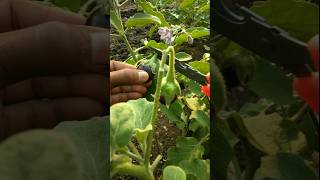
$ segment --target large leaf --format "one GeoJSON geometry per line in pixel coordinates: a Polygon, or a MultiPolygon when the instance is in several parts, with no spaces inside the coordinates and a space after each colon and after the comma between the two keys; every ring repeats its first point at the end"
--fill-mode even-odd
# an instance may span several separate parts
{"type": "Polygon", "coordinates": [[[136,27],[144,27],[150,24],[160,25],[161,23],[160,19],[155,16],[153,16],[149,14],[142,13],[138,13],[128,19],[126,22],[126,26],[127,28],[136,27]]]}
{"type": "Polygon", "coordinates": [[[255,3],[251,10],[255,11],[258,14],[264,17],[267,21],[269,23],[273,25],[278,26],[289,32],[290,34],[303,41],[307,41],[317,34],[318,34],[319,30],[319,9],[316,5],[306,1],[300,0],[269,0],[264,3],[260,2],[255,3]]]}
{"type": "Polygon", "coordinates": [[[145,143],[149,131],[153,129],[152,128],[151,122],[152,118],[153,102],[150,102],[143,98],[141,99],[128,101],[127,104],[131,106],[134,111],[135,117],[134,121],[135,123],[135,127],[134,129],[136,137],[140,144],[144,144],[144,141],[145,143]]]}
{"type": "Polygon", "coordinates": [[[76,147],[74,145],[70,139],[64,134],[56,132],[44,130],[37,130],[23,133],[14,136],[6,140],[0,144],[0,179],[5,180],[51,180],[55,179],[64,180],[81,180],[82,176],[80,172],[82,169],[76,147]]]}
{"type": "Polygon", "coordinates": [[[112,106],[111,105],[110,112],[110,128],[111,148],[115,150],[122,147],[126,146],[129,142],[132,136],[135,126],[135,120],[136,116],[135,112],[132,107],[132,106],[126,103],[119,103],[112,106]]]}
{"type": "Polygon", "coordinates": [[[210,166],[209,161],[197,159],[193,159],[195,160],[185,160],[180,162],[179,166],[185,171],[187,175],[192,175],[194,176],[196,180],[209,180],[210,178],[210,166]]]}
{"type": "Polygon", "coordinates": [[[279,114],[275,113],[267,115],[262,113],[257,116],[247,118],[243,119],[245,127],[247,128],[249,141],[258,149],[265,153],[270,155],[278,153],[279,151],[286,152],[290,152],[297,153],[304,149],[306,145],[306,140],[304,135],[296,129],[297,133],[294,137],[290,136],[289,132],[290,128],[295,128],[291,126],[284,126],[281,124],[286,122],[283,119],[279,114]]]}
{"type": "Polygon", "coordinates": [[[83,171],[81,171],[81,175],[84,179],[89,180],[103,180],[107,179],[107,157],[108,155],[106,151],[108,147],[107,140],[107,132],[108,130],[106,124],[106,117],[98,117],[85,121],[75,121],[63,122],[55,127],[55,131],[62,132],[69,136],[75,145],[77,150],[77,152],[80,156],[82,162],[81,163],[83,166],[83,171]]]}
{"type": "Polygon", "coordinates": [[[225,130],[214,125],[214,129],[212,137],[213,137],[213,145],[210,152],[214,155],[212,161],[214,162],[213,171],[215,172],[212,172],[214,178],[216,179],[227,180],[227,176],[228,168],[233,158],[234,159],[235,158],[235,154],[233,150],[233,147],[237,141],[235,140],[235,136],[225,130]]]}
{"type": "Polygon", "coordinates": [[[149,14],[156,17],[160,19],[161,23],[160,27],[170,27],[170,26],[166,20],[164,16],[161,12],[157,11],[155,7],[153,7],[153,5],[149,2],[148,2],[145,0],[138,0],[138,4],[141,6],[145,13],[149,14]]]}
{"type": "Polygon", "coordinates": [[[186,180],[186,175],[184,171],[180,168],[176,166],[169,166],[165,168],[163,174],[163,180],[186,180]]]}
{"type": "Polygon", "coordinates": [[[293,95],[292,82],[292,78],[288,77],[286,74],[277,67],[267,62],[262,60],[258,60],[256,63],[256,69],[253,77],[248,84],[248,87],[258,95],[262,97],[266,98],[272,101],[281,105],[285,105],[293,103],[295,100],[293,95]]]}
{"type": "Polygon", "coordinates": [[[262,160],[261,166],[256,172],[255,177],[254,175],[254,180],[263,180],[267,179],[280,180],[315,180],[320,178],[306,165],[303,159],[296,155],[285,153],[281,153],[276,155],[272,156],[263,157],[262,160]]]}
{"type": "Polygon", "coordinates": [[[169,147],[168,154],[168,158],[166,164],[167,165],[179,165],[180,162],[184,160],[190,160],[194,159],[201,158],[204,152],[204,148],[203,147],[199,142],[198,140],[192,137],[179,137],[176,142],[176,147],[170,148],[169,147]]]}

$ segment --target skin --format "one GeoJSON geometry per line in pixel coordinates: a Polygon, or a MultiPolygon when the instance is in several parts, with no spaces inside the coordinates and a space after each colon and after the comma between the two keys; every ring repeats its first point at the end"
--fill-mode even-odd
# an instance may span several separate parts
{"type": "Polygon", "coordinates": [[[0,141],[13,134],[30,129],[39,128],[51,128],[62,121],[85,120],[95,116],[107,115],[105,111],[112,104],[142,97],[149,84],[145,84],[148,78],[147,73],[138,71],[132,66],[122,63],[108,60],[109,30],[85,26],[86,19],[80,15],[67,12],[57,8],[48,7],[26,0],[0,0],[0,141]]]}

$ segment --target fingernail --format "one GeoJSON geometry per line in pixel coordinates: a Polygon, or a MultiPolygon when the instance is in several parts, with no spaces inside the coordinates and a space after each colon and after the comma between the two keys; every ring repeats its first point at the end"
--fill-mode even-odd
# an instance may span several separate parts
{"type": "Polygon", "coordinates": [[[144,71],[139,71],[138,74],[139,78],[139,82],[146,82],[149,78],[148,73],[144,71]]]}

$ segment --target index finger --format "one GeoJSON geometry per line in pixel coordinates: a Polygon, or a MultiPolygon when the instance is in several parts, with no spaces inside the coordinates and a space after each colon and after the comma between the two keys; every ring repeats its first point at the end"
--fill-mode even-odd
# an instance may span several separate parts
{"type": "Polygon", "coordinates": [[[51,21],[57,21],[65,23],[70,24],[84,25],[86,21],[85,17],[75,13],[69,12],[59,8],[42,5],[33,1],[23,0],[0,0],[0,33],[19,29],[36,25],[51,21]]]}
{"type": "Polygon", "coordinates": [[[126,63],[115,61],[112,60],[110,63],[110,72],[114,71],[118,71],[119,70],[128,68],[131,69],[136,69],[136,67],[132,65],[126,63]]]}

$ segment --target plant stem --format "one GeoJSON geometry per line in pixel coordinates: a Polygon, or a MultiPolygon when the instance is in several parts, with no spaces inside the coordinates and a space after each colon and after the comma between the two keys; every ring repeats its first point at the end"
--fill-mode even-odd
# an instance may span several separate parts
{"type": "Polygon", "coordinates": [[[169,70],[167,74],[167,80],[173,82],[175,78],[175,52],[174,47],[170,46],[169,46],[167,50],[167,52],[168,50],[170,54],[169,55],[169,70]]]}
{"type": "Polygon", "coordinates": [[[136,160],[141,163],[145,162],[144,161],[144,159],[143,159],[137,155],[129,151],[124,151],[124,155],[125,154],[131,158],[136,160]]]}
{"type": "MultiPolygon", "coordinates": [[[[152,122],[152,127],[154,127],[157,119],[157,115],[159,106],[159,101],[161,94],[161,90],[162,80],[164,72],[164,68],[167,58],[169,51],[170,46],[168,49],[164,51],[161,59],[161,63],[158,71],[157,80],[158,78],[156,89],[154,100],[154,105],[152,115],[151,124],[152,122]]],[[[144,158],[145,162],[145,168],[148,172],[152,173],[152,171],[150,172],[150,162],[151,153],[153,137],[153,130],[151,130],[148,135],[147,138],[147,145],[145,154],[144,158]]]]}
{"type": "Polygon", "coordinates": [[[137,62],[138,61],[136,55],[135,51],[134,51],[129,42],[125,34],[121,34],[121,36],[125,43],[129,51],[135,62],[137,62]]]}
{"type": "Polygon", "coordinates": [[[308,105],[305,103],[294,116],[289,119],[292,120],[293,122],[300,123],[298,122],[302,121],[303,114],[304,116],[308,108],[308,105]]]}
{"type": "Polygon", "coordinates": [[[202,144],[207,141],[210,136],[210,134],[208,134],[200,140],[199,144],[202,144]]]}
{"type": "Polygon", "coordinates": [[[162,155],[158,155],[156,159],[154,161],[151,166],[152,171],[154,171],[158,165],[162,158],[162,155]]]}
{"type": "Polygon", "coordinates": [[[154,177],[150,177],[146,172],[143,166],[131,164],[132,163],[124,163],[116,166],[111,172],[111,177],[112,177],[117,174],[124,175],[130,175],[138,178],[142,180],[154,180],[154,177]]]}
{"type": "Polygon", "coordinates": [[[141,158],[142,158],[141,155],[135,145],[130,141],[128,144],[129,149],[135,154],[141,158]]]}

